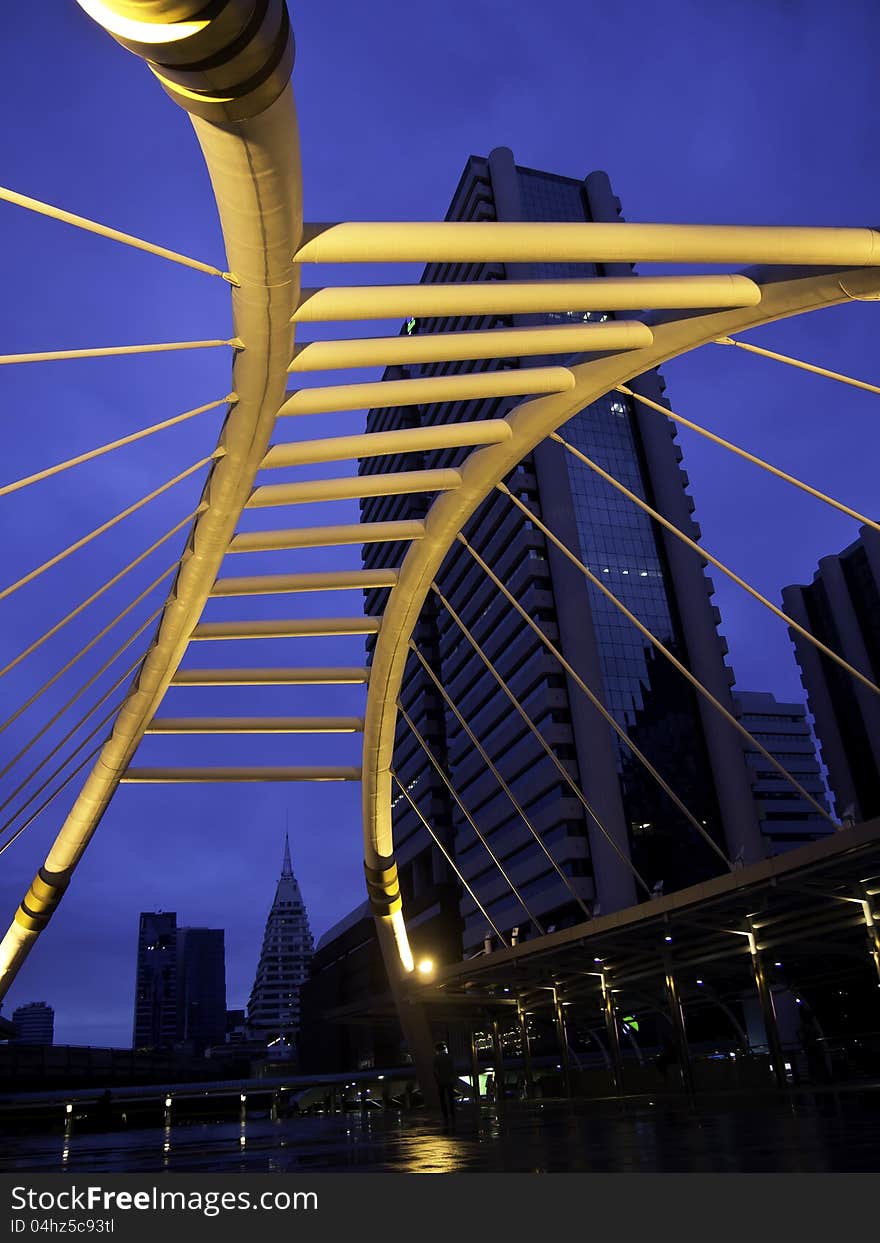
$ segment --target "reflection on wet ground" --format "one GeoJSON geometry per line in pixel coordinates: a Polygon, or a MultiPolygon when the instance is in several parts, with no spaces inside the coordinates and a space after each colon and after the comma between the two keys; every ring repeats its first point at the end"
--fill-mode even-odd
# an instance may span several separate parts
{"type": "Polygon", "coordinates": [[[687,1106],[684,1102],[602,1101],[507,1103],[499,1116],[485,1106],[478,1114],[471,1106],[460,1107],[454,1132],[444,1132],[439,1121],[419,1112],[307,1116],[276,1121],[255,1116],[242,1123],[202,1123],[100,1134],[17,1136],[0,1139],[0,1171],[89,1172],[369,1172],[747,1172],[880,1171],[880,1091],[805,1093],[789,1100],[736,1098],[687,1106]]]}

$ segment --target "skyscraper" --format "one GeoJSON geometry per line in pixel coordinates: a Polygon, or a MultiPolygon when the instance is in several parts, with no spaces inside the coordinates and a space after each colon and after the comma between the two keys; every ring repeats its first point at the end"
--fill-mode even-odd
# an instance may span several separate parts
{"type": "Polygon", "coordinates": [[[13,1012],[12,1020],[15,1030],[14,1043],[33,1045],[52,1045],[54,1037],[54,1009],[45,1002],[32,1002],[19,1007],[13,1012]]]}
{"type": "Polygon", "coordinates": [[[187,927],[178,929],[177,939],[178,959],[177,985],[179,1022],[179,1039],[200,1054],[209,1046],[224,1043],[226,1031],[226,991],[224,930],[217,929],[187,927]]]}
{"type": "Polygon", "coordinates": [[[224,1041],[226,1004],[224,933],[222,929],[178,927],[176,912],[144,912],[140,914],[133,1047],[144,1049],[168,1049],[183,1042],[194,1052],[201,1053],[210,1045],[224,1041]]]}
{"type": "Polygon", "coordinates": [[[133,1046],[137,1049],[170,1049],[177,1042],[179,1029],[177,981],[178,965],[176,912],[143,912],[140,916],[138,941],[133,1046]]]}
{"type": "MultiPolygon", "coordinates": [[[[777,701],[771,693],[737,691],[736,701],[742,723],[750,733],[801,785],[821,806],[826,807],[825,789],[815,746],[803,704],[777,701]]],[[[774,854],[833,832],[831,824],[755,749],[747,749],[747,760],[750,769],[760,825],[768,854],[774,854]]]]}
{"type": "MultiPolygon", "coordinates": [[[[794,632],[790,631],[833,793],[838,817],[864,820],[880,815],[880,697],[794,632]]],[[[880,534],[864,525],[858,539],[837,555],[822,557],[810,585],[791,585],[783,590],[784,607],[792,618],[876,684],[880,681],[880,534]]]]}
{"type": "Polygon", "coordinates": [[[306,911],[297,881],[293,873],[288,839],[286,835],[282,868],[275,895],[266,923],[260,958],[248,1007],[248,1027],[252,1035],[265,1039],[268,1046],[279,1040],[286,1045],[295,1045],[300,1027],[300,991],[308,976],[313,944],[306,911]]]}
{"type": "MultiPolygon", "coordinates": [[[[451,780],[459,804],[402,716],[395,749],[394,768],[500,929],[524,936],[584,919],[584,907],[608,913],[638,899],[633,866],[652,889],[669,891],[714,875],[723,865],[695,824],[730,857],[749,861],[763,854],[743,749],[734,731],[500,492],[484,502],[466,529],[467,538],[682,800],[694,819],[689,820],[587,700],[463,547],[453,548],[437,580],[441,591],[535,723],[554,754],[549,755],[504,694],[445,606],[431,596],[415,635],[416,644],[529,817],[532,834],[423,668],[411,658],[402,694],[403,707],[451,780]],[[528,909],[514,896],[469,821],[473,821],[507,871],[528,909]],[[597,813],[592,817],[561,772],[560,763],[597,813]],[[555,871],[535,836],[552,852],[564,876],[555,871]]],[[[698,558],[557,443],[546,440],[514,470],[505,482],[731,712],[730,682],[710,583],[698,558]]],[[[579,412],[563,429],[568,441],[691,536],[699,537],[671,423],[615,392],[579,412]]],[[[497,148],[488,158],[470,157],[446,217],[451,220],[615,221],[620,209],[604,172],[578,180],[517,166],[509,150],[497,148]]],[[[404,798],[394,807],[397,860],[404,892],[424,915],[450,878],[449,869],[404,798]]],[[[493,399],[369,411],[368,431],[503,416],[515,402],[493,399]]],[[[422,282],[581,277],[602,274],[595,264],[428,264],[422,282]]],[[[562,315],[430,321],[430,331],[485,329],[510,325],[608,319],[602,308],[574,308],[562,315]]],[[[361,473],[457,466],[465,450],[365,459],[361,473]]],[[[421,518],[429,502],[421,495],[362,500],[364,521],[421,518]]],[[[390,368],[387,378],[506,368],[547,362],[533,359],[390,368]]],[[[465,953],[482,944],[487,923],[470,896],[462,896],[465,953]]],[[[398,564],[402,545],[372,544],[363,549],[366,567],[398,564]]],[[[662,402],[663,380],[655,372],[631,382],[635,391],[662,402]]],[[[367,611],[382,612],[384,590],[367,592],[367,611]]],[[[605,274],[630,274],[630,266],[604,265],[605,274]]],[[[418,333],[420,324],[410,321],[402,331],[418,333]]]]}

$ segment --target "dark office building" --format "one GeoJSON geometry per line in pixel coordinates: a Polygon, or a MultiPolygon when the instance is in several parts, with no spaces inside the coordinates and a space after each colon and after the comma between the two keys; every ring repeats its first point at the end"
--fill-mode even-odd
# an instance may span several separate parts
{"type": "MultiPolygon", "coordinates": [[[[790,631],[835,800],[838,818],[860,821],[880,815],[880,697],[818,651],[798,634],[790,631]]],[[[880,534],[864,525],[858,539],[837,555],[823,557],[810,585],[791,585],[782,592],[785,609],[792,618],[875,683],[880,682],[880,534]]]]}
{"type": "Polygon", "coordinates": [[[224,931],[215,929],[178,927],[176,912],[145,912],[140,914],[133,1047],[137,1049],[169,1049],[182,1044],[193,1053],[201,1054],[212,1044],[222,1043],[225,1037],[226,1007],[224,931]]]}
{"type": "Polygon", "coordinates": [[[177,978],[178,972],[177,928],[176,912],[143,912],[140,916],[138,943],[133,1045],[134,1049],[170,1049],[177,1043],[179,1031],[177,978]]]}
{"type": "Polygon", "coordinates": [[[224,929],[180,928],[177,936],[178,958],[177,986],[179,1019],[179,1039],[193,1052],[202,1054],[209,1046],[224,1043],[226,1031],[226,991],[224,929]]]}
{"type": "Polygon", "coordinates": [[[402,1064],[401,1034],[388,997],[385,971],[369,904],[364,902],[327,931],[318,941],[311,965],[310,977],[302,989],[302,1026],[300,1044],[300,1067],[307,1072],[334,1072],[402,1064]],[[390,1014],[387,1025],[382,1022],[375,1003],[383,997],[390,1014]],[[371,1022],[363,1022],[362,1007],[370,1008],[371,1022]]]}
{"type": "Polygon", "coordinates": [[[32,1002],[20,1006],[13,1012],[12,1021],[15,1030],[13,1038],[14,1043],[32,1045],[52,1045],[54,1040],[54,1009],[45,1002],[32,1002]]]}
{"type": "MultiPolygon", "coordinates": [[[[736,703],[740,719],[755,740],[789,772],[815,801],[827,810],[825,787],[804,704],[777,701],[771,693],[737,691],[736,703]]],[[[832,826],[757,749],[747,748],[747,757],[759,821],[767,853],[774,854],[816,839],[834,831],[832,826]]]]}
{"type": "MultiPolygon", "coordinates": [[[[502,933],[518,927],[521,938],[585,919],[585,909],[607,913],[643,897],[621,852],[653,889],[667,892],[715,874],[722,865],[698,832],[629,751],[465,550],[457,544],[445,561],[437,584],[553,750],[548,756],[438,599],[430,596],[415,635],[417,645],[519,801],[533,828],[525,823],[422,668],[411,656],[402,695],[403,707],[451,780],[462,810],[401,716],[394,758],[395,770],[502,933]],[[471,817],[517,886],[527,910],[514,896],[467,819],[471,817]],[[534,838],[538,835],[565,873],[562,880],[534,838]],[[569,785],[559,763],[584,793],[596,819],[569,785]]],[[[501,493],[486,501],[465,529],[468,539],[679,796],[701,827],[730,856],[750,860],[763,854],[742,746],[731,728],[501,493]]],[[[545,441],[513,471],[506,483],[731,710],[730,681],[709,582],[698,558],[555,442],[545,441]]],[[[622,396],[613,393],[587,407],[561,429],[572,443],[692,536],[699,537],[673,428],[668,421],[622,396]]],[[[620,209],[604,172],[578,180],[516,166],[508,149],[469,159],[446,218],[450,220],[615,221],[620,209]]],[[[396,851],[409,915],[440,910],[457,887],[448,866],[399,792],[394,805],[396,851]]],[[[620,275],[620,265],[429,264],[423,283],[620,275]]],[[[368,431],[502,417],[516,400],[487,399],[369,411],[368,431]]],[[[535,323],[605,320],[602,308],[573,308],[565,314],[509,318],[488,316],[428,321],[425,331],[461,331],[535,323]]],[[[456,467],[466,449],[365,459],[361,473],[456,467]]],[[[361,501],[364,521],[422,518],[427,498],[403,495],[361,501]]],[[[386,378],[406,378],[547,363],[544,358],[390,368],[386,378]]],[[[465,954],[482,946],[488,927],[472,898],[461,893],[465,954]]],[[[365,566],[398,564],[405,550],[401,545],[376,544],[364,547],[365,566]]],[[[655,372],[632,382],[645,395],[662,401],[663,380],[655,372]]],[[[381,613],[386,592],[367,592],[367,611],[381,613]]],[[[410,322],[401,331],[419,333],[421,324],[410,322]]]]}

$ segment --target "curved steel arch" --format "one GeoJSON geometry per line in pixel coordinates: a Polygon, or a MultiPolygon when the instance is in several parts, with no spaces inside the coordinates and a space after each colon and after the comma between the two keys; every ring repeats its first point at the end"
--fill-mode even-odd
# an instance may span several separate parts
{"type": "Polygon", "coordinates": [[[880,290],[880,276],[875,269],[783,269],[751,269],[744,273],[761,286],[762,296],[758,305],[717,312],[655,317],[650,321],[654,340],[650,346],[591,360],[570,368],[575,377],[574,389],[520,403],[507,417],[513,431],[511,439],[473,452],[461,468],[462,486],[435,499],[426,517],[424,538],[410,547],[387,603],[374,652],[365,718],[362,779],[365,862],[369,893],[389,977],[399,985],[413,972],[413,960],[407,937],[395,861],[391,807],[391,769],[399,698],[411,638],[432,582],[460,531],[492,490],[536,445],[585,407],[620,385],[719,337],[872,294],[880,290]]]}
{"type": "Polygon", "coordinates": [[[234,397],[219,437],[218,454],[205,483],[199,513],[191,528],[172,590],[153,640],[105,744],[0,945],[0,999],[4,996],[39,933],[48,923],[178,667],[209,594],[266,449],[285,390],[294,332],[290,320],[299,296],[299,267],[292,262],[302,234],[302,199],[297,120],[290,77],[293,49],[284,0],[270,0],[266,19],[243,49],[237,33],[254,3],[226,0],[209,23],[186,20],[204,4],[171,0],[136,9],[152,9],[137,21],[127,0],[84,0],[82,7],[131,50],[145,57],[172,97],[189,112],[209,170],[231,271],[233,335],[239,342],[231,371],[234,397]],[[154,66],[201,60],[209,49],[220,66],[215,72],[223,82],[223,91],[177,68],[174,87],[154,66]],[[247,84],[260,64],[273,67],[252,90],[247,84]],[[224,70],[222,48],[217,47],[217,29],[233,50],[224,70]],[[279,28],[286,31],[281,59],[277,61],[279,28]],[[248,70],[241,89],[234,83],[248,70]]]}

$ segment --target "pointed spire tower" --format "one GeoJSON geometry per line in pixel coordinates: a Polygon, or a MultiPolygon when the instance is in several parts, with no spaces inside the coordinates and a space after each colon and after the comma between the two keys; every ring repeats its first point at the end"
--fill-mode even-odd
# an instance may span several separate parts
{"type": "Polygon", "coordinates": [[[248,1007],[248,1027],[254,1037],[264,1038],[268,1046],[276,1041],[295,1046],[300,1028],[300,989],[307,979],[313,950],[313,942],[306,911],[291,862],[289,839],[286,833],[281,873],[266,924],[259,963],[248,1007]]]}

